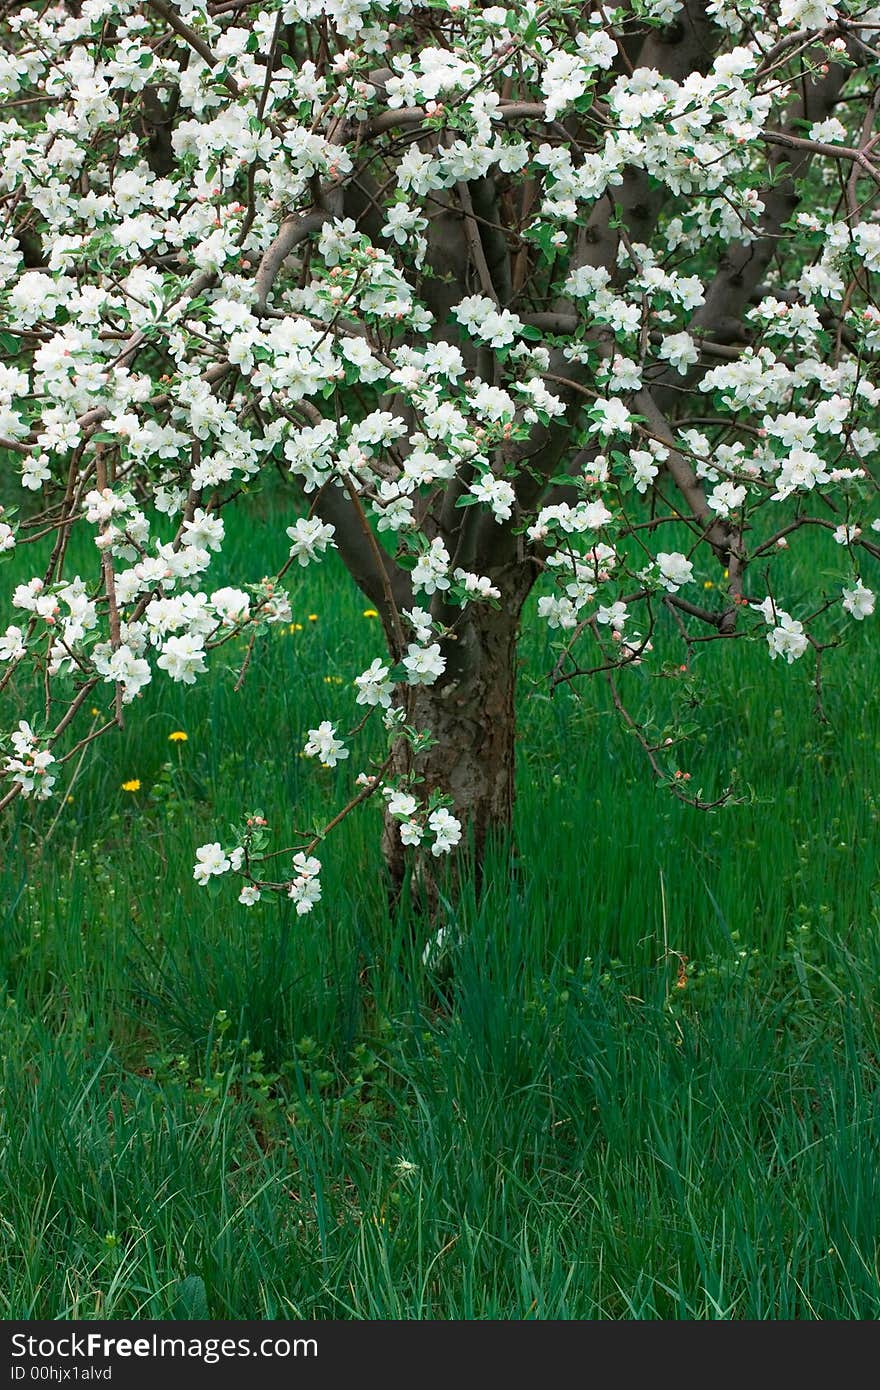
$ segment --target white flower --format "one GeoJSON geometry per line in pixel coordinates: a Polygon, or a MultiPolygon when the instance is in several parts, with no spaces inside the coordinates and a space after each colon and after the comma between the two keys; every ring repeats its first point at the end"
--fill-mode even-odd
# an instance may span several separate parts
{"type": "Polygon", "coordinates": [[[780,25],[802,29],[820,29],[836,16],[835,8],[822,0],[781,0],[779,19],[780,25]]]}
{"type": "Polygon", "coordinates": [[[317,518],[300,519],[291,527],[287,528],[286,533],[291,540],[290,557],[298,560],[301,567],[322,555],[332,540],[335,530],[333,524],[324,524],[317,518]]]}
{"type": "Polygon", "coordinates": [[[420,556],[412,572],[413,586],[431,595],[438,590],[447,590],[450,586],[448,572],[450,561],[449,553],[441,540],[436,538],[425,553],[420,556]]]}
{"type": "MultiPolygon", "coordinates": [[[[397,1176],[401,1178],[408,1178],[419,1171],[419,1166],[401,1156],[397,1158],[393,1166],[397,1176]]],[[[496,22],[503,23],[506,12],[504,10],[494,11],[501,14],[502,19],[496,22]]],[[[485,10],[482,17],[485,21],[492,11],[490,10],[485,10]]]]}
{"type": "Polygon", "coordinates": [[[7,661],[18,660],[24,655],[26,650],[22,628],[11,624],[0,637],[0,661],[7,661]]]}
{"type": "Polygon", "coordinates": [[[451,311],[462,325],[472,335],[496,349],[504,348],[512,343],[517,333],[522,330],[522,322],[516,315],[505,309],[499,310],[489,298],[477,295],[472,295],[461,301],[451,311]]]}
{"type": "Polygon", "coordinates": [[[322,764],[329,768],[335,767],[337,762],[349,758],[349,751],[336,736],[335,729],[330,721],[322,721],[317,728],[309,729],[309,738],[304,747],[303,752],[306,757],[318,757],[322,764]]]}
{"type": "Polygon", "coordinates": [[[190,685],[195,684],[196,676],[206,671],[205,656],[202,638],[185,633],[181,636],[173,636],[168,638],[157,661],[159,667],[166,670],[173,680],[190,685]]]}
{"type": "Polygon", "coordinates": [[[379,705],[386,708],[390,705],[393,691],[393,683],[389,680],[390,668],[382,662],[380,658],[376,658],[365,672],[355,678],[354,683],[358,690],[355,703],[370,706],[379,705]]]}
{"type": "Polygon", "coordinates": [[[200,846],[196,851],[197,862],[193,871],[193,877],[200,886],[204,886],[208,881],[210,877],[225,874],[231,867],[230,861],[218,841],[200,846]]]}
{"type": "Polygon", "coordinates": [[[868,270],[876,272],[880,271],[880,227],[874,222],[870,222],[866,220],[855,227],[852,234],[855,242],[868,270]]]}
{"type": "Polygon", "coordinates": [[[659,471],[658,463],[654,454],[647,450],[631,450],[629,456],[629,460],[633,470],[634,481],[636,490],[643,495],[647,492],[648,487],[652,484],[659,471]]]}
{"type": "Polygon", "coordinates": [[[106,681],[121,683],[124,687],[122,697],[124,703],[130,703],[145,685],[150,684],[152,673],[148,661],[136,655],[125,642],[108,656],[108,648],[95,648],[94,653],[95,667],[106,681]]]}
{"type": "Polygon", "coordinates": [[[558,598],[554,596],[542,596],[538,601],[538,616],[545,619],[551,629],[573,629],[577,624],[577,609],[570,598],[558,598]]]}
{"type": "Polygon", "coordinates": [[[808,133],[810,140],[825,143],[838,143],[845,142],[847,138],[846,128],[838,118],[832,117],[821,122],[814,122],[811,126],[808,133]]]}
{"type": "Polygon", "coordinates": [[[611,374],[608,381],[608,387],[613,391],[638,391],[642,384],[642,367],[637,363],[617,353],[612,360],[611,367],[611,374]]]}
{"type": "Polygon", "coordinates": [[[319,878],[321,863],[317,858],[299,853],[293,857],[293,867],[296,875],[288,890],[288,896],[294,902],[297,915],[304,915],[310,912],[322,896],[319,878]]]}
{"type": "Polygon", "coordinates": [[[686,331],[677,334],[664,337],[660,346],[659,353],[660,358],[667,361],[683,376],[687,374],[688,368],[699,360],[699,352],[693,339],[686,331]]]}
{"type": "Polygon", "coordinates": [[[656,560],[660,573],[660,581],[663,587],[674,593],[681,585],[693,581],[693,565],[684,555],[678,552],[669,553],[663,552],[658,552],[656,560]]]}
{"type": "Polygon", "coordinates": [[[864,586],[859,578],[853,588],[843,590],[843,607],[855,620],[860,621],[873,614],[875,607],[875,593],[864,586]]]}
{"type": "Polygon", "coordinates": [[[543,412],[551,417],[557,417],[565,414],[565,406],[563,401],[548,390],[545,383],[541,377],[534,377],[528,381],[520,383],[514,383],[514,387],[529,398],[531,403],[524,413],[524,419],[533,424],[539,417],[538,412],[543,412]]]}
{"type": "Polygon", "coordinates": [[[383,236],[391,239],[401,246],[405,245],[411,233],[420,225],[425,225],[418,213],[403,203],[398,203],[391,206],[386,213],[386,221],[380,232],[383,236]]]}
{"type": "Polygon", "coordinates": [[[596,612],[596,620],[601,624],[610,626],[616,632],[623,632],[628,616],[627,605],[622,601],[618,600],[609,606],[600,606],[596,612]]]}
{"type": "Polygon", "coordinates": [[[297,853],[293,858],[293,866],[299,876],[312,877],[319,875],[321,868],[321,863],[315,856],[308,856],[303,853],[297,853]]]}
{"type": "Polygon", "coordinates": [[[579,503],[572,514],[574,525],[572,529],[579,531],[600,529],[613,520],[613,515],[603,502],[599,501],[579,503]]]}
{"type": "Polygon", "coordinates": [[[803,626],[799,621],[792,619],[788,613],[778,609],[773,610],[772,600],[768,598],[760,608],[767,622],[776,624],[767,635],[771,658],[775,659],[778,655],[783,655],[789,664],[803,655],[808,646],[808,640],[804,632],[803,626]]]}
{"type": "Polygon", "coordinates": [[[577,55],[556,52],[548,62],[542,78],[542,87],[545,97],[545,112],[547,119],[555,119],[561,110],[585,93],[587,82],[587,74],[583,65],[577,55]]]}
{"type": "Polygon", "coordinates": [[[22,474],[21,478],[22,486],[30,490],[36,491],[41,489],[43,483],[51,477],[51,473],[47,465],[48,460],[46,454],[32,455],[25,459],[22,465],[22,474]]]}
{"type": "Polygon", "coordinates": [[[505,480],[495,478],[487,472],[480,480],[470,485],[469,492],[480,501],[487,503],[497,522],[510,519],[516,495],[512,486],[505,480]]]}
{"type": "Polygon", "coordinates": [[[426,648],[412,642],[407,649],[407,654],[403,659],[403,665],[407,672],[407,683],[411,685],[423,684],[428,685],[433,684],[445,672],[446,662],[442,655],[439,643],[434,643],[426,648]]]}
{"type": "Polygon", "coordinates": [[[424,833],[424,828],[415,821],[410,820],[403,822],[400,826],[400,833],[402,844],[406,846],[417,846],[422,840],[424,833]]]}
{"type": "Polygon", "coordinates": [[[851,545],[861,534],[861,528],[854,525],[841,524],[833,531],[833,538],[837,544],[844,545],[851,545]]]}
{"type": "Polygon", "coordinates": [[[468,598],[487,600],[492,599],[500,599],[501,595],[500,590],[492,584],[490,578],[468,572],[460,568],[456,568],[453,574],[453,578],[462,585],[468,598]]]}
{"type": "Polygon", "coordinates": [[[839,394],[835,394],[817,405],[814,418],[815,429],[821,434],[840,435],[850,412],[850,402],[839,394]]]}
{"type": "Polygon", "coordinates": [[[776,480],[777,488],[773,495],[773,500],[783,500],[799,489],[812,490],[817,483],[828,481],[828,474],[824,461],[813,452],[796,447],[792,449],[788,457],[783,463],[776,480]]]}
{"type": "Polygon", "coordinates": [[[607,399],[599,398],[594,403],[589,412],[593,417],[593,423],[590,428],[592,433],[598,433],[605,439],[616,433],[628,435],[632,432],[632,422],[629,412],[623,402],[617,398],[607,399]]]}
{"type": "Polygon", "coordinates": [[[708,497],[708,505],[722,517],[728,516],[730,511],[738,509],[745,500],[747,493],[746,487],[742,485],[736,485],[730,481],[724,481],[716,486],[708,497]]]}
{"type": "Polygon", "coordinates": [[[360,381],[368,383],[378,380],[388,375],[389,369],[376,358],[368,344],[363,338],[356,337],[343,339],[340,345],[341,354],[350,364],[357,368],[360,381]]]}
{"type": "Polygon", "coordinates": [[[515,403],[507,391],[490,385],[486,383],[480,383],[473,392],[471,399],[472,406],[477,413],[487,420],[494,422],[504,419],[511,419],[515,413],[515,403]]]}
{"type": "Polygon", "coordinates": [[[429,643],[433,627],[433,619],[427,610],[418,607],[411,610],[403,609],[402,615],[412,627],[416,637],[421,644],[425,645],[429,643]]]}
{"type": "Polygon", "coordinates": [[[260,901],[261,897],[260,890],[253,885],[247,884],[242,887],[238,899],[239,903],[245,906],[249,907],[260,901]]]}
{"type": "Polygon", "coordinates": [[[431,848],[431,853],[436,857],[449,852],[461,840],[462,832],[461,822],[445,808],[441,807],[430,814],[428,818],[428,827],[435,837],[434,843],[431,848]]]}
{"type": "Polygon", "coordinates": [[[791,614],[777,612],[777,626],[767,633],[767,643],[770,647],[770,654],[775,660],[777,656],[784,656],[788,663],[797,662],[798,656],[803,656],[809,644],[804,631],[804,624],[798,623],[797,619],[792,619],[791,614]]]}
{"type": "Polygon", "coordinates": [[[400,791],[390,787],[384,787],[383,794],[386,798],[387,809],[389,814],[402,819],[410,819],[417,812],[419,804],[417,798],[410,793],[400,791]]]}
{"type": "Polygon", "coordinates": [[[297,915],[304,915],[312,910],[315,905],[322,897],[320,881],[316,878],[297,878],[291,885],[288,891],[288,895],[295,904],[297,915]]]}
{"type": "Polygon", "coordinates": [[[36,737],[28,723],[22,720],[10,737],[15,755],[7,759],[3,769],[20,788],[25,797],[43,801],[49,797],[57,780],[48,770],[56,761],[49,749],[41,750],[36,737]]]}
{"type": "Polygon", "coordinates": [[[231,587],[226,587],[214,591],[211,595],[211,603],[218,615],[225,624],[232,626],[245,621],[249,615],[250,605],[250,597],[242,590],[231,587]]]}
{"type": "Polygon", "coordinates": [[[605,70],[610,69],[618,56],[618,45],[612,37],[603,30],[598,29],[586,35],[582,33],[578,34],[576,42],[583,61],[590,67],[597,67],[605,70]]]}
{"type": "Polygon", "coordinates": [[[220,550],[224,536],[225,526],[222,518],[212,516],[200,508],[196,508],[192,521],[184,521],[183,528],[182,545],[215,551],[220,550]]]}

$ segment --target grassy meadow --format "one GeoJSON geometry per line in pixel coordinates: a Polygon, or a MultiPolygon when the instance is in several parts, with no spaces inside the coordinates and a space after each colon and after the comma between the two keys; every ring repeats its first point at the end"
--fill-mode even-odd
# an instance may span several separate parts
{"type": "MultiPolygon", "coordinates": [[[[291,579],[295,621],[256,648],[243,691],[232,690],[245,648],[223,648],[194,689],[155,679],[120,733],[100,741],[59,802],[13,804],[0,836],[0,1318],[877,1318],[880,1163],[877,844],[880,657],[870,621],[827,660],[821,722],[807,664],[770,663],[763,645],[735,642],[699,648],[700,681],[627,672],[620,685],[635,709],[692,719],[697,732],[679,756],[710,800],[735,776],[739,800],[714,814],[696,812],[658,786],[599,683],[548,695],[549,638],[532,626],[522,645],[516,872],[496,853],[481,901],[465,889],[451,913],[452,960],[423,965],[424,926],[406,903],[390,915],[378,858],[379,810],[363,806],[325,845],[324,902],[304,920],[276,901],[240,908],[230,878],[216,899],[192,883],[194,849],[258,806],[277,835],[333,814],[371,747],[332,772],[299,758],[308,726],[324,716],[355,723],[350,677],[382,651],[377,621],[331,561],[291,579]]],[[[258,508],[234,525],[217,582],[260,578],[286,555],[285,517],[258,508]]],[[[30,555],[3,563],[2,582],[34,572],[30,555]]],[[[805,551],[802,575],[836,557],[805,551]]],[[[31,712],[4,696],[3,723],[31,712]]]]}

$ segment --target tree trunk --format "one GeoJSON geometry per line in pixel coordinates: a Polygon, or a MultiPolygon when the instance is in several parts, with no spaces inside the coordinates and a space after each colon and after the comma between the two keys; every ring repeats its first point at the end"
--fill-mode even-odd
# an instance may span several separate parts
{"type": "MultiPolygon", "coordinates": [[[[456,636],[441,643],[447,666],[443,677],[433,686],[418,686],[407,690],[408,724],[418,730],[429,729],[437,743],[413,760],[410,748],[402,746],[394,771],[399,776],[413,770],[423,781],[413,790],[424,801],[435,788],[452,797],[454,813],[462,823],[463,836],[455,858],[473,870],[479,887],[486,842],[495,835],[509,839],[512,827],[515,765],[515,691],[517,641],[521,608],[532,581],[512,567],[506,574],[507,584],[498,583],[501,576],[491,576],[503,595],[500,609],[474,603],[457,617],[456,636]]],[[[408,869],[414,869],[417,882],[434,899],[436,871],[447,859],[431,856],[429,839],[419,852],[401,845],[398,822],[386,815],[382,849],[397,892],[408,869]]]]}

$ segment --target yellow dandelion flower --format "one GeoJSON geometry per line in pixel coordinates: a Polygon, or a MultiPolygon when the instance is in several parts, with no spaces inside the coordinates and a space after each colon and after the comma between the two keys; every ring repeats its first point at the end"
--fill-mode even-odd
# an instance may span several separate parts
{"type": "Polygon", "coordinates": [[[288,630],[289,634],[293,634],[299,631],[303,630],[303,624],[294,622],[289,625],[288,630]]]}
{"type": "Polygon", "coordinates": [[[141,789],[141,780],[134,778],[136,779],[131,779],[121,784],[121,789],[126,792],[135,793],[141,789]]]}
{"type": "Polygon", "coordinates": [[[327,675],[323,678],[324,684],[332,684],[339,685],[343,684],[343,678],[336,675],[327,675]]]}
{"type": "Polygon", "coordinates": [[[95,707],[91,707],[91,715],[94,717],[99,717],[100,711],[95,707]]]}
{"type": "Polygon", "coordinates": [[[68,794],[66,798],[66,803],[68,804],[72,804],[74,800],[74,798],[72,795],[68,794]]]}
{"type": "Polygon", "coordinates": [[[714,582],[710,580],[705,580],[703,586],[705,590],[710,590],[715,587],[714,582]]]}
{"type": "Polygon", "coordinates": [[[169,741],[178,742],[188,741],[188,737],[187,733],[181,730],[171,732],[168,737],[169,741]]]}
{"type": "Polygon", "coordinates": [[[318,622],[318,615],[314,613],[308,615],[308,622],[318,622]]]}
{"type": "Polygon", "coordinates": [[[363,611],[363,618],[374,619],[379,617],[378,611],[372,608],[368,608],[363,611]]]}

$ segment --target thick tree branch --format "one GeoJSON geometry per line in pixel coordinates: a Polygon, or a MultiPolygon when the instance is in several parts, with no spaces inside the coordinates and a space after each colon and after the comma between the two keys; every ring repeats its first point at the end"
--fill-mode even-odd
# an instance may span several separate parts
{"type": "Polygon", "coordinates": [[[276,278],[285,260],[300,243],[323,226],[330,214],[321,208],[301,215],[293,214],[284,219],[277,235],[263,255],[255,275],[256,305],[257,312],[264,313],[276,278]]]}
{"type": "MultiPolygon", "coordinates": [[[[219,60],[207,44],[195,30],[183,20],[173,7],[164,0],[148,0],[149,7],[164,19],[171,29],[189,45],[203,60],[212,69],[218,66],[219,60]]],[[[238,84],[232,76],[224,71],[221,79],[232,96],[238,98],[241,94],[238,84]]]]}

